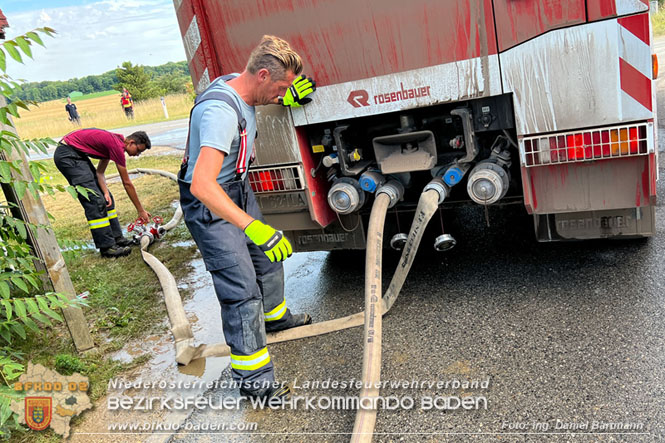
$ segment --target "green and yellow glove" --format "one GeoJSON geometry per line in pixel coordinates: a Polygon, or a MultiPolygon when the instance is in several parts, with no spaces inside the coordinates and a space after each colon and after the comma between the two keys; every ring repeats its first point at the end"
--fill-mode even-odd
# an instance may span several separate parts
{"type": "Polygon", "coordinates": [[[316,82],[310,77],[306,77],[305,75],[297,76],[281,100],[281,104],[286,107],[299,107],[312,101],[312,99],[306,96],[310,94],[316,90],[316,82]]]}
{"type": "Polygon", "coordinates": [[[245,228],[244,232],[264,253],[272,262],[281,262],[292,255],[292,248],[288,240],[284,237],[282,233],[267,225],[258,220],[254,220],[245,228]]]}

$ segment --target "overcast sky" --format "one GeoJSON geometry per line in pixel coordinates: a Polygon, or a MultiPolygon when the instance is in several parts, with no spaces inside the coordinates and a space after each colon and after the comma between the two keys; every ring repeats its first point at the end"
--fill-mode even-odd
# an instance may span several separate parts
{"type": "Polygon", "coordinates": [[[33,51],[34,60],[26,59],[24,66],[8,58],[8,73],[15,79],[23,78],[29,81],[60,80],[99,74],[118,67],[124,61],[145,65],[158,65],[171,61],[182,61],[186,59],[172,0],[16,0],[3,0],[0,6],[10,25],[5,31],[7,39],[27,32],[37,27],[49,26],[57,31],[58,35],[54,38],[43,37],[46,49],[39,47],[33,51]]]}

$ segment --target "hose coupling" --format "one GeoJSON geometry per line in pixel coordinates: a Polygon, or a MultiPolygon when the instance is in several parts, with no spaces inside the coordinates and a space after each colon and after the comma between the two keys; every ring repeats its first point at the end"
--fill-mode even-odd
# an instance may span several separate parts
{"type": "Polygon", "coordinates": [[[441,204],[448,196],[450,191],[450,187],[444,183],[441,178],[435,178],[427,184],[422,193],[424,193],[430,190],[436,190],[439,196],[438,204],[441,204]]]}
{"type": "Polygon", "coordinates": [[[397,180],[391,179],[386,183],[382,185],[377,189],[376,194],[377,196],[382,193],[386,194],[390,199],[389,208],[392,208],[398,201],[402,199],[405,191],[404,186],[401,182],[397,180]]]}

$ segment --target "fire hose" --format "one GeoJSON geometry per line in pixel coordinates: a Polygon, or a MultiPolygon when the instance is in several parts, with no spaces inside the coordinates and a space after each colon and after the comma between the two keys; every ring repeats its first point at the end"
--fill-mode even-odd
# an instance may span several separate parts
{"type": "MultiPolygon", "coordinates": [[[[378,396],[381,365],[382,316],[390,310],[397,298],[412,265],[426,226],[448,193],[448,187],[438,178],[427,185],[421,195],[403,252],[386,294],[381,298],[382,249],[383,229],[387,209],[395,204],[401,195],[390,182],[378,189],[370,217],[367,240],[365,291],[365,311],[336,319],[267,334],[267,343],[271,344],[315,336],[364,325],[364,342],[362,380],[364,387],[360,397],[374,398],[378,396]],[[380,309],[382,315],[376,315],[380,309]]],[[[185,365],[198,358],[230,356],[230,348],[224,343],[194,345],[194,338],[190,324],[186,316],[174,277],[160,261],[147,251],[147,246],[159,236],[144,234],[139,237],[143,260],[155,271],[163,290],[172,332],[175,340],[177,363],[185,365]]],[[[377,409],[361,409],[357,412],[352,438],[354,442],[371,441],[376,420],[377,409]]],[[[130,173],[158,174],[177,181],[176,175],[167,172],[148,169],[133,169],[130,173]]],[[[164,232],[174,228],[183,216],[179,206],[172,219],[162,227],[164,232]]]]}

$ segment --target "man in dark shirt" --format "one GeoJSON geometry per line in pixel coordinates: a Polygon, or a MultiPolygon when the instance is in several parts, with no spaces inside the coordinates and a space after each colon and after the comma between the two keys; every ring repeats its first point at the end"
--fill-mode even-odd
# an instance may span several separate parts
{"type": "Polygon", "coordinates": [[[118,134],[95,128],[76,130],[64,136],[53,155],[56,166],[72,186],[79,185],[92,190],[87,199],[79,194],[79,200],[84,209],[95,245],[99,249],[103,257],[119,257],[131,253],[129,246],[131,242],[123,236],[115,208],[115,203],[105,181],[104,173],[111,159],[115,163],[127,194],[136,208],[139,217],[144,223],[148,222],[151,216],[142,206],[127,171],[125,155],[136,156],[152,146],[146,133],[140,130],[126,137],[118,134]],[[96,168],[92,165],[89,156],[100,160],[96,168]]]}
{"type": "Polygon", "coordinates": [[[81,126],[80,117],[78,113],[76,105],[71,102],[71,98],[67,96],[67,105],[65,106],[66,112],[67,112],[69,116],[69,120],[74,124],[81,126]]]}

